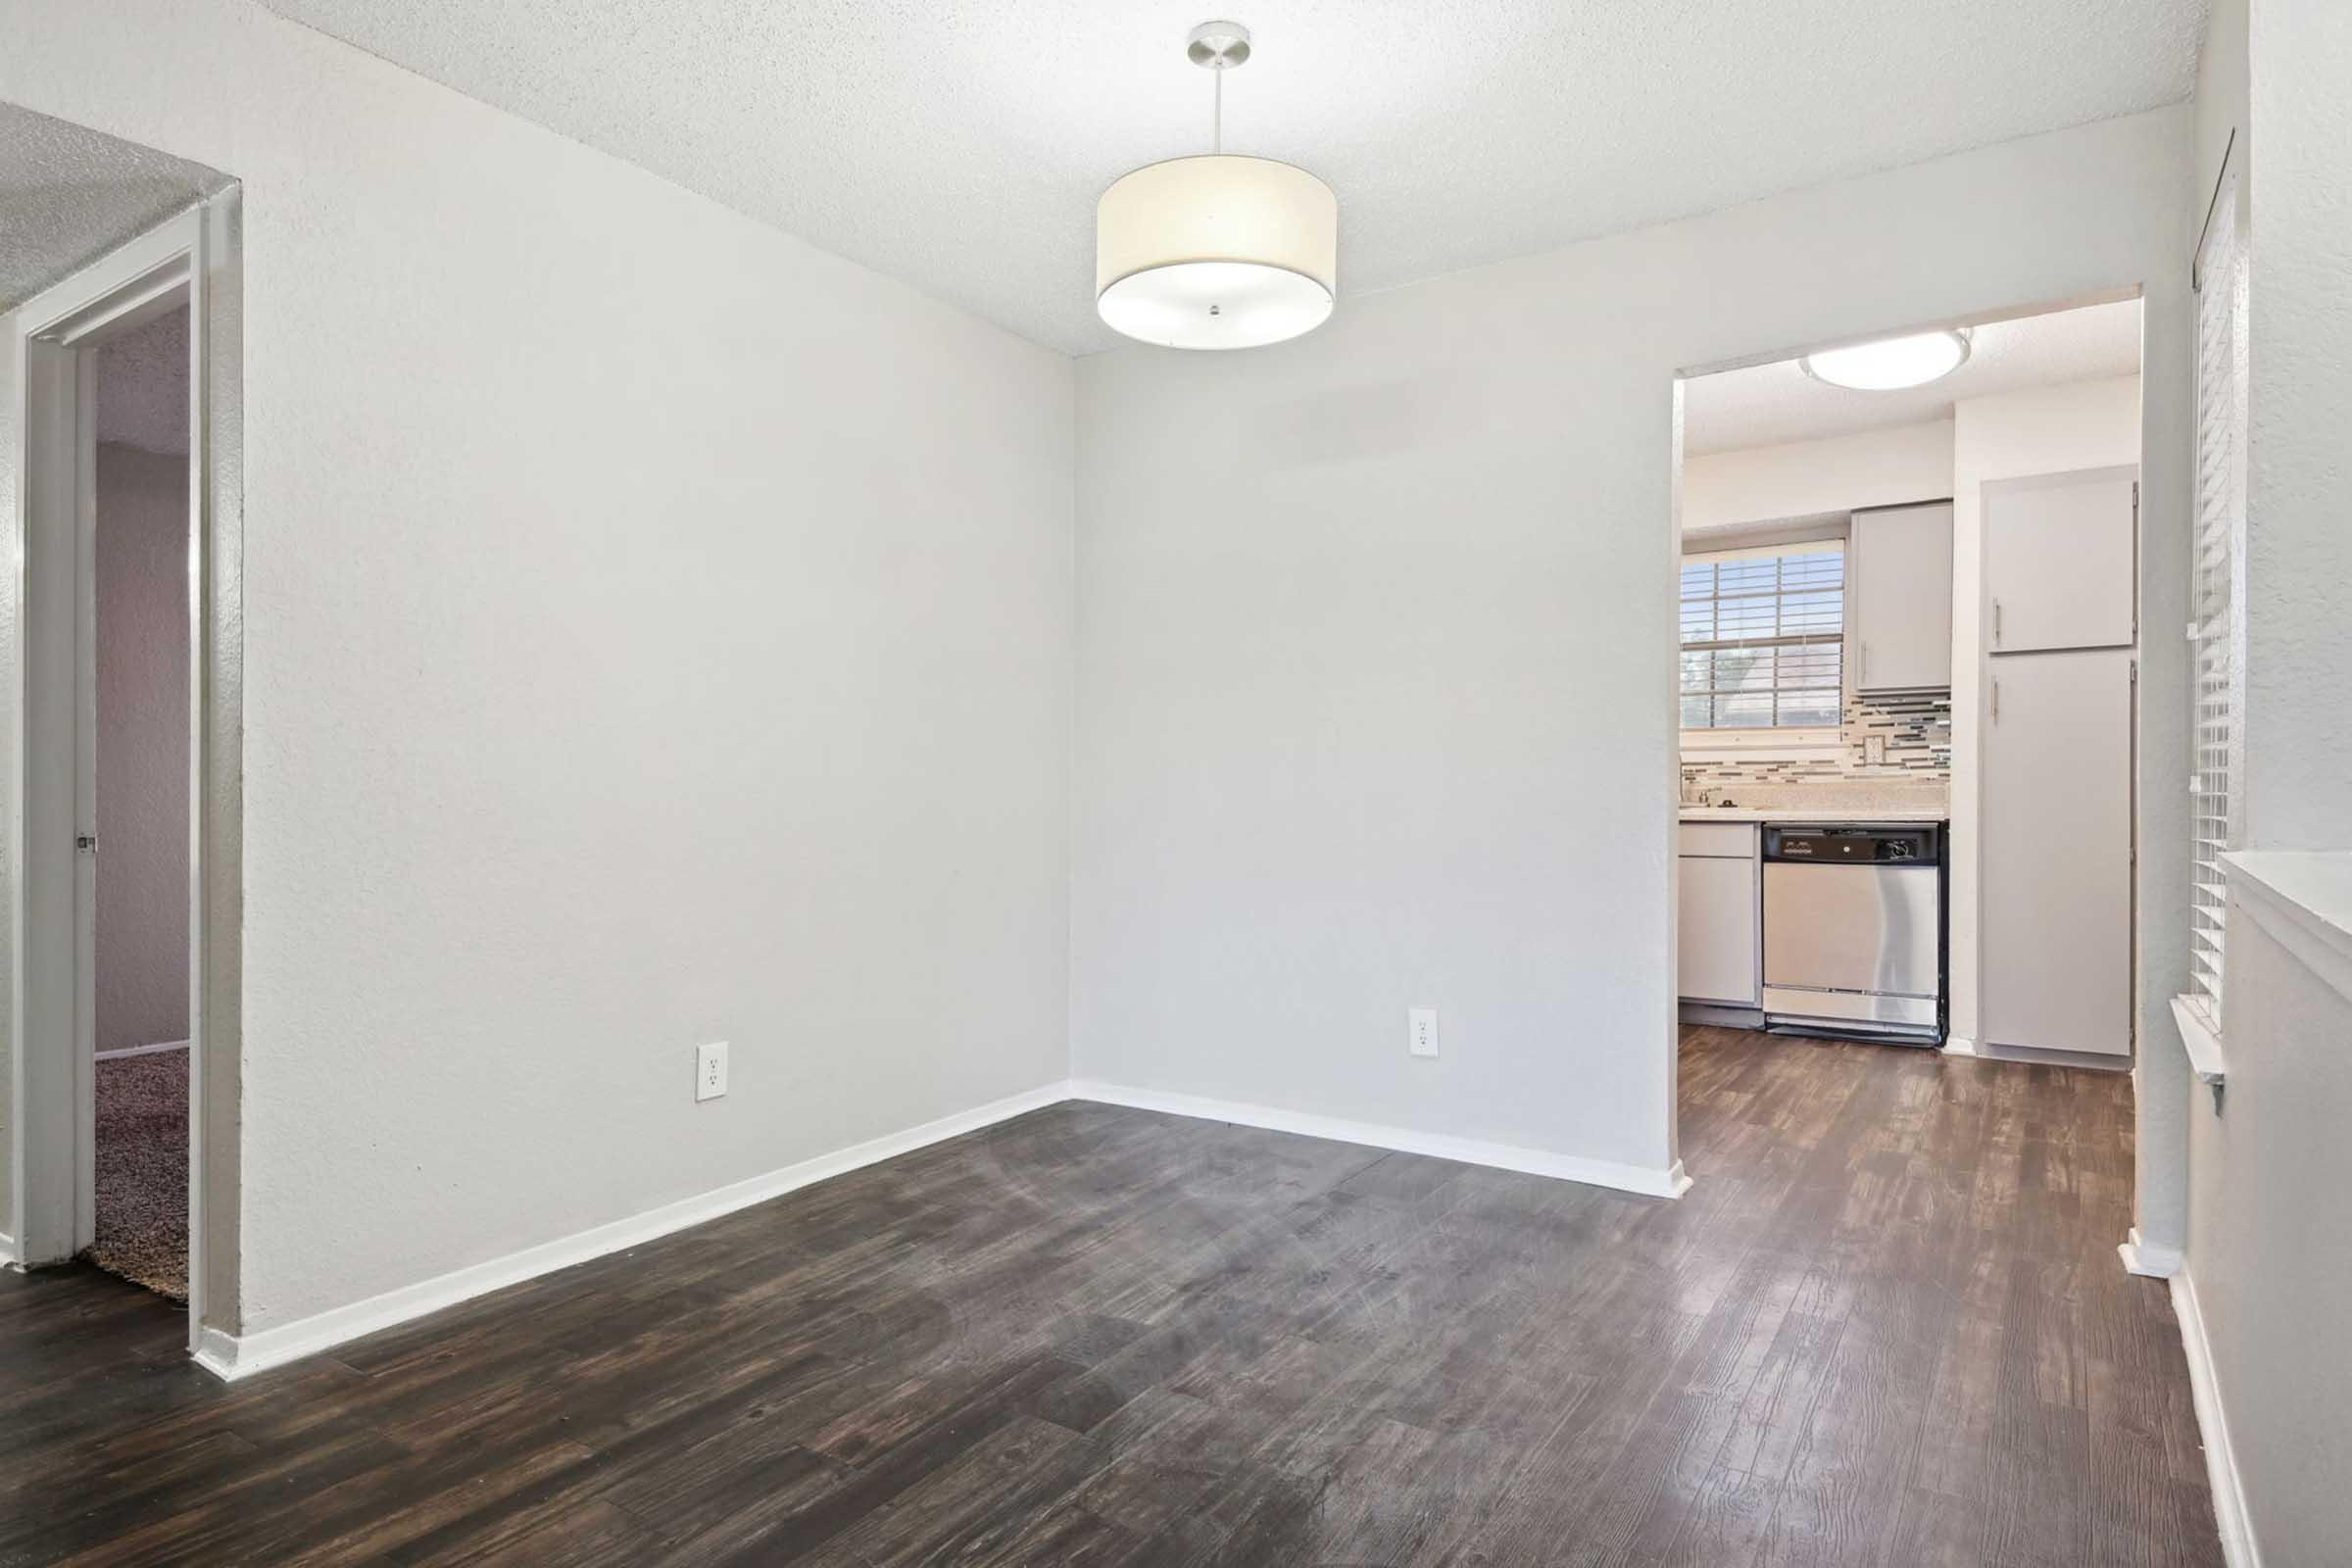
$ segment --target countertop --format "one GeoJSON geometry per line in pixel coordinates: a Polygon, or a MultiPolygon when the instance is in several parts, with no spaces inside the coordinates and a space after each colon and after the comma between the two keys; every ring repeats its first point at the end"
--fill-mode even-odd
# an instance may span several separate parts
{"type": "Polygon", "coordinates": [[[1680,821],[1745,823],[1941,822],[1948,818],[1948,808],[1882,808],[1853,807],[1835,808],[1714,808],[1685,807],[1680,809],[1680,821]]]}

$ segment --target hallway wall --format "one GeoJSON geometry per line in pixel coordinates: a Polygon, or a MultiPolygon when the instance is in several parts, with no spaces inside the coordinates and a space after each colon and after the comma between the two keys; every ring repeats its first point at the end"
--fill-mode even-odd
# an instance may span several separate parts
{"type": "Polygon", "coordinates": [[[98,357],[95,561],[97,607],[97,791],[96,1049],[102,1052],[188,1039],[188,626],[187,316],[182,308],[103,345],[98,357]]]}

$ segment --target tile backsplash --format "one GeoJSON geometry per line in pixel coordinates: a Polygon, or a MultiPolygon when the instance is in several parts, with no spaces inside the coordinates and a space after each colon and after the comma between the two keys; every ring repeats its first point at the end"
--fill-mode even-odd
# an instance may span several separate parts
{"type": "Polygon", "coordinates": [[[1870,779],[1948,784],[1951,768],[1952,724],[1950,693],[1946,690],[1907,694],[1879,694],[1848,697],[1840,717],[1841,750],[1837,754],[1800,759],[1684,758],[1683,767],[1695,789],[1736,782],[1778,784],[1870,779]],[[1868,760],[1872,738],[1883,740],[1883,761],[1868,760]]]}

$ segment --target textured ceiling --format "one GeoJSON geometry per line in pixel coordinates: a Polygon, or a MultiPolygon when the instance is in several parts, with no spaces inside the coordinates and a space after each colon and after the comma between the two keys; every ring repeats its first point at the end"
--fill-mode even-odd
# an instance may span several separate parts
{"type": "Polygon", "coordinates": [[[1900,391],[1867,392],[1831,386],[1806,375],[1792,360],[1692,378],[1685,384],[1685,453],[1690,456],[1821,438],[1948,417],[1957,400],[2043,385],[2134,373],[2139,366],[2140,307],[2135,299],[1984,324],[1975,328],[1970,359],[1957,371],[1930,385],[1900,391]]]}
{"type": "MultiPolygon", "coordinates": [[[[2184,99],[2190,93],[2206,0],[1232,0],[1256,38],[1256,56],[1226,83],[1226,147],[1300,163],[1330,180],[1343,202],[1342,298],[1784,190],[2184,99]]],[[[1185,34],[1222,0],[265,0],[273,9],[430,77],[601,148],[1047,344],[1075,353],[1115,345],[1092,308],[1093,204],[1106,183],[1141,163],[1206,149],[1211,79],[1183,59],[1185,34]]]]}
{"type": "Polygon", "coordinates": [[[0,102],[0,311],[6,311],[229,181],[215,171],[67,122],[0,102]]]}

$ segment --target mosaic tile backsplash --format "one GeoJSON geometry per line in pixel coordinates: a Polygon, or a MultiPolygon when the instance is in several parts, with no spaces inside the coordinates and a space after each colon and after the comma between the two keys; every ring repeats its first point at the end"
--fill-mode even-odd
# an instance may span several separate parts
{"type": "Polygon", "coordinates": [[[1839,755],[1794,760],[1685,759],[1684,767],[1694,789],[1736,782],[1797,783],[1856,779],[1894,780],[1948,784],[1951,771],[1952,722],[1949,691],[1849,697],[1842,710],[1840,729],[1843,747],[1839,755]],[[1874,737],[1884,738],[1884,761],[1869,761],[1869,741],[1874,737]]]}

